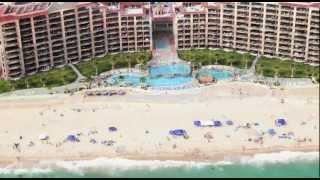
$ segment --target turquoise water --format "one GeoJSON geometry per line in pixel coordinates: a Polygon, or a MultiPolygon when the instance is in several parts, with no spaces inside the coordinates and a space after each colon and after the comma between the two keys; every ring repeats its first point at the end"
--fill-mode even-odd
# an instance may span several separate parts
{"type": "MultiPolygon", "coordinates": [[[[190,66],[183,64],[172,64],[168,65],[162,65],[148,68],[149,75],[145,78],[145,83],[152,87],[173,87],[183,85],[188,83],[192,81],[192,77],[190,73],[191,71],[190,66]]],[[[141,79],[142,75],[138,74],[130,73],[125,73],[127,74],[115,75],[112,76],[106,80],[110,84],[117,84],[123,82],[129,83],[134,86],[139,86],[141,79]]],[[[228,71],[221,70],[217,70],[211,69],[213,70],[200,70],[199,74],[208,74],[213,77],[219,80],[222,80],[227,78],[232,77],[232,73],[228,71]]]]}
{"type": "MultiPolygon", "coordinates": [[[[190,82],[192,79],[192,77],[186,76],[177,76],[175,77],[160,77],[154,78],[146,77],[145,82],[147,84],[151,86],[152,87],[174,86],[176,86],[184,84],[190,82]]],[[[130,73],[131,74],[121,74],[122,78],[120,78],[120,75],[115,75],[108,79],[107,81],[112,84],[114,82],[122,83],[120,82],[123,81],[132,84],[133,86],[137,86],[140,85],[140,78],[143,77],[142,75],[130,73]]]]}
{"type": "Polygon", "coordinates": [[[165,76],[177,74],[182,75],[188,75],[191,71],[190,67],[188,65],[180,64],[171,64],[169,65],[163,65],[159,66],[151,67],[148,69],[150,78],[151,77],[164,76],[165,76]]]}
{"type": "Polygon", "coordinates": [[[188,83],[189,82],[192,80],[192,77],[177,76],[177,77],[172,78],[162,77],[156,78],[152,78],[147,80],[147,84],[148,84],[153,87],[170,86],[176,86],[188,83]]]}
{"type": "MultiPolygon", "coordinates": [[[[185,84],[191,81],[192,79],[191,75],[190,74],[191,70],[189,66],[188,65],[180,64],[173,64],[169,65],[164,65],[153,67],[148,68],[149,74],[145,79],[145,83],[150,86],[153,87],[160,87],[177,86],[185,84]]],[[[141,77],[143,77],[144,76],[138,74],[132,73],[126,73],[128,74],[114,75],[112,76],[106,80],[108,83],[113,84],[124,82],[128,83],[134,86],[136,86],[140,85],[141,77]],[[121,78],[119,77],[122,76],[121,78]]]]}
{"type": "Polygon", "coordinates": [[[153,169],[147,168],[120,170],[116,170],[114,169],[109,171],[105,169],[99,171],[93,170],[85,172],[72,172],[60,169],[53,170],[49,172],[24,171],[4,173],[0,171],[0,178],[7,177],[22,177],[26,178],[37,177],[49,178],[66,177],[117,177],[138,177],[142,178],[153,177],[172,177],[181,178],[192,177],[197,178],[220,177],[224,178],[235,177],[270,177],[291,178],[295,177],[306,178],[319,178],[319,160],[314,160],[312,161],[295,161],[288,163],[272,163],[260,165],[252,164],[237,164],[217,165],[193,166],[166,167],[153,169]]]}
{"type": "Polygon", "coordinates": [[[221,70],[209,69],[202,69],[204,70],[200,70],[199,74],[206,74],[206,75],[208,74],[213,77],[217,79],[218,80],[222,80],[227,78],[232,77],[232,73],[228,71],[221,70]]]}
{"type": "Polygon", "coordinates": [[[140,84],[140,78],[144,76],[137,74],[130,73],[128,74],[114,75],[107,79],[106,81],[111,84],[116,83],[116,84],[122,82],[122,81],[125,82],[130,83],[134,86],[136,86],[140,84]],[[119,77],[122,76],[122,78],[119,77]]]}

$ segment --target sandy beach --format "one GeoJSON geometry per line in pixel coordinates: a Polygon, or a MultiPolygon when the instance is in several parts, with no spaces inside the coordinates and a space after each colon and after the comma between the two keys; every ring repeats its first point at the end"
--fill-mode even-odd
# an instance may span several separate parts
{"type": "Polygon", "coordinates": [[[0,97],[0,164],[4,165],[26,161],[57,160],[79,160],[92,159],[100,157],[111,158],[119,157],[128,159],[161,160],[179,160],[208,161],[221,160],[235,156],[269,152],[288,151],[319,151],[319,85],[298,88],[274,89],[259,85],[250,83],[228,82],[198,89],[192,93],[164,93],[160,96],[144,92],[140,90],[127,90],[126,96],[100,97],[84,97],[82,92],[73,96],[61,95],[18,97],[0,97]],[[193,125],[193,120],[210,120],[215,118],[223,122],[223,127],[197,127],[193,125]],[[189,138],[175,137],[170,136],[168,131],[175,128],[181,128],[187,131],[189,138]],[[79,134],[79,142],[63,142],[69,133],[79,134]],[[286,118],[288,125],[276,128],[274,120],[280,117],[286,118]],[[278,136],[289,132],[293,133],[294,137],[290,139],[279,138],[278,136]],[[38,136],[44,133],[50,137],[47,141],[40,141],[38,136]],[[274,128],[277,134],[273,137],[265,132],[270,128],[274,128]],[[230,126],[224,124],[224,120],[231,120],[235,123],[230,126]],[[112,126],[117,127],[117,132],[111,132],[107,130],[112,126]],[[100,142],[114,140],[112,145],[106,145],[100,142]],[[204,135],[210,133],[213,139],[208,140],[204,135]],[[93,138],[97,143],[89,142],[93,138]],[[244,127],[249,123],[249,128],[244,127]]]}

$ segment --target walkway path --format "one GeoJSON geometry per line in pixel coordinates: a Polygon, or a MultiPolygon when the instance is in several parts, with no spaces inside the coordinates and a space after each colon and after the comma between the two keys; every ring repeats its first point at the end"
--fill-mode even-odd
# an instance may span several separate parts
{"type": "Polygon", "coordinates": [[[78,83],[80,80],[85,79],[86,79],[86,77],[82,75],[78,69],[72,64],[68,64],[69,67],[77,74],[77,78],[75,82],[73,83],[78,83]]]}
{"type": "Polygon", "coordinates": [[[252,64],[248,72],[251,73],[255,73],[255,68],[256,64],[260,58],[260,55],[257,55],[252,63],[252,64]]]}

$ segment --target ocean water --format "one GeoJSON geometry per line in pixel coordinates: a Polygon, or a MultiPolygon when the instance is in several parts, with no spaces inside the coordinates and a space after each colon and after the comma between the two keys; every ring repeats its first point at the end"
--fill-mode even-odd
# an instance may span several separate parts
{"type": "Polygon", "coordinates": [[[279,152],[281,153],[263,154],[259,154],[252,157],[244,157],[236,159],[218,162],[195,162],[173,161],[140,161],[120,159],[107,159],[101,158],[88,161],[78,161],[68,162],[64,161],[50,162],[42,162],[36,167],[28,169],[0,169],[0,178],[5,177],[31,178],[38,177],[81,177],[113,177],[117,178],[124,177],[138,177],[142,178],[153,177],[171,177],[175,178],[194,177],[196,178],[219,177],[225,178],[230,177],[274,177],[286,178],[297,177],[305,178],[309,177],[314,178],[319,178],[319,152],[310,152],[306,153],[296,152],[279,152]]]}

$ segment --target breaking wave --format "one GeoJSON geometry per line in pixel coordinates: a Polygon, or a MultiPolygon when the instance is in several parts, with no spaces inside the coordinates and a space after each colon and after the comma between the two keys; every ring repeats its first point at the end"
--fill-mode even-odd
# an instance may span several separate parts
{"type": "Polygon", "coordinates": [[[8,175],[25,175],[32,174],[43,175],[58,172],[67,172],[83,176],[89,172],[98,172],[112,176],[118,173],[135,170],[145,170],[154,171],[160,169],[180,168],[187,169],[198,169],[212,167],[216,167],[221,168],[236,164],[243,165],[263,166],[264,164],[281,163],[291,163],[297,161],[307,162],[319,160],[319,152],[297,152],[283,151],[278,153],[258,154],[251,156],[244,156],[237,158],[227,158],[223,161],[215,162],[206,162],[184,161],[176,161],[168,160],[164,161],[156,160],[136,160],[120,159],[116,158],[112,159],[104,158],[99,158],[92,160],[70,161],[42,161],[38,164],[36,164],[31,168],[0,168],[0,177],[8,175]]]}

